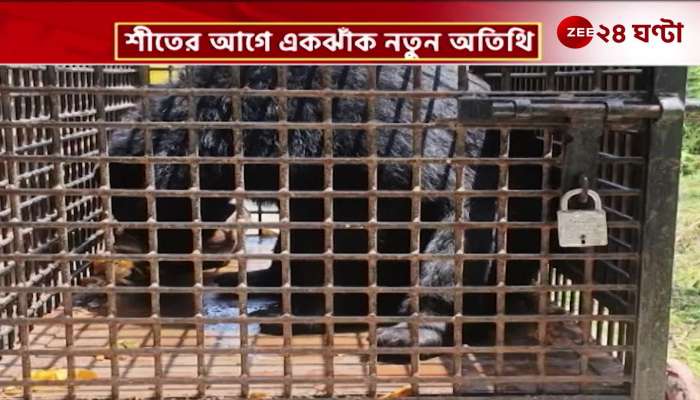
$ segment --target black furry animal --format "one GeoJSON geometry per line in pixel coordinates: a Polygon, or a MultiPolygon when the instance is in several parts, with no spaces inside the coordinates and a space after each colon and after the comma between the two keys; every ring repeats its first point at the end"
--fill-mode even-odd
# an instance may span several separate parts
{"type": "MultiPolygon", "coordinates": [[[[374,146],[380,158],[376,178],[378,191],[414,189],[413,167],[405,161],[391,162],[391,158],[429,157],[448,158],[455,154],[455,132],[444,128],[427,128],[415,136],[411,129],[377,128],[374,146]],[[421,148],[421,154],[414,154],[414,148],[421,148]]],[[[410,287],[410,261],[379,259],[376,266],[378,315],[403,315],[414,312],[432,315],[454,315],[454,298],[452,292],[421,294],[419,310],[413,310],[405,294],[382,293],[381,287],[410,287]]],[[[323,156],[323,132],[319,129],[289,129],[287,149],[282,148],[277,129],[249,129],[243,131],[244,157],[278,157],[287,152],[293,158],[323,156]]],[[[333,166],[333,191],[358,192],[357,196],[333,197],[333,220],[337,222],[369,222],[367,191],[372,185],[367,164],[337,162],[333,166]]],[[[190,144],[187,130],[153,129],[152,134],[154,155],[185,156],[196,146],[200,156],[233,156],[234,146],[231,129],[203,129],[198,132],[198,143],[190,144]]],[[[288,122],[323,122],[322,100],[290,96],[284,105],[267,96],[243,96],[241,106],[241,121],[277,121],[281,110],[285,108],[288,122]]],[[[455,166],[444,163],[425,163],[420,166],[420,189],[445,191],[445,196],[421,197],[420,212],[421,221],[455,221],[451,192],[457,188],[455,166]]],[[[456,118],[457,104],[454,98],[422,99],[416,111],[412,100],[378,97],[373,119],[384,122],[407,123],[417,118],[423,122],[456,118]]],[[[320,224],[325,219],[323,197],[290,197],[289,204],[290,222],[319,222],[319,229],[290,229],[289,250],[291,254],[321,254],[327,250],[320,224]]],[[[415,80],[421,80],[423,90],[454,90],[457,86],[456,67],[423,67],[420,77],[413,76],[416,70],[405,66],[377,67],[377,87],[381,90],[413,90],[415,80]]],[[[511,132],[508,150],[501,149],[498,131],[469,130],[465,145],[467,157],[497,157],[504,152],[510,157],[542,156],[542,144],[532,132],[511,132]]],[[[178,87],[227,88],[234,86],[234,68],[220,66],[193,67],[174,85],[178,87]]],[[[331,149],[334,157],[367,157],[371,148],[366,130],[334,129],[331,149]]],[[[289,167],[289,190],[296,191],[324,191],[324,172],[322,164],[296,163],[292,160],[289,167]]],[[[232,105],[230,96],[194,96],[194,119],[201,121],[232,121],[232,105]]],[[[280,172],[278,164],[251,163],[244,166],[245,190],[280,190],[280,172]]],[[[333,286],[368,286],[368,260],[333,260],[333,286]]],[[[420,264],[420,286],[449,288],[455,285],[453,261],[436,259],[420,264]]],[[[332,99],[332,121],[339,123],[358,123],[369,121],[367,100],[347,96],[332,99]]],[[[199,180],[201,189],[234,191],[234,166],[201,162],[199,180]]],[[[171,96],[151,101],[150,121],[187,121],[190,105],[185,97],[171,96]]],[[[340,254],[368,254],[368,230],[338,228],[334,230],[331,251],[340,254]]],[[[291,285],[321,287],[325,284],[323,261],[295,259],[290,262],[291,285]]],[[[377,217],[380,222],[410,222],[412,217],[410,196],[378,197],[377,217]]],[[[192,184],[187,164],[167,164],[155,166],[155,186],[159,189],[186,189],[192,184]]],[[[379,229],[376,235],[379,254],[406,254],[411,252],[411,232],[407,229],[379,229]]],[[[451,254],[455,252],[453,229],[420,231],[420,253],[451,254]]],[[[368,78],[365,67],[332,67],[331,88],[347,90],[368,89],[368,78]]],[[[110,155],[144,155],[144,136],[140,130],[119,130],[112,135],[110,155]]],[[[255,89],[275,89],[279,85],[276,67],[241,67],[240,85],[255,89]]],[[[463,187],[467,189],[498,189],[498,166],[465,166],[463,187]]],[[[189,198],[157,198],[157,221],[188,221],[192,218],[189,198]]],[[[160,230],[158,238],[158,253],[189,253],[193,248],[190,230],[160,230]]],[[[369,299],[364,293],[334,293],[334,315],[368,315],[369,299]]],[[[287,89],[320,89],[321,71],[315,67],[288,67],[286,79],[287,89]]],[[[540,167],[509,165],[508,186],[512,189],[541,189],[540,167]]],[[[508,205],[508,220],[538,221],[542,218],[540,198],[511,198],[508,205]]],[[[113,163],[110,172],[113,187],[144,187],[143,166],[113,163]]],[[[464,285],[495,285],[497,276],[490,260],[464,263],[464,285]]],[[[451,343],[451,328],[447,323],[422,324],[418,331],[419,346],[439,346],[451,343]]],[[[507,261],[506,284],[529,285],[537,275],[538,261],[507,261]]],[[[495,233],[489,228],[466,231],[464,253],[494,253],[495,233]]],[[[494,221],[496,198],[472,197],[465,202],[464,220],[494,221]]],[[[144,199],[113,198],[113,211],[116,219],[123,221],[147,219],[144,199]]],[[[275,260],[269,269],[248,272],[247,283],[253,295],[256,287],[276,287],[282,285],[282,264],[275,260]]],[[[323,294],[292,294],[291,309],[293,315],[325,315],[323,294]]],[[[539,231],[511,231],[508,236],[508,252],[539,253],[539,231]]],[[[495,295],[466,293],[463,300],[465,315],[494,314],[496,307],[495,295]]],[[[203,221],[224,221],[234,211],[226,198],[202,198],[201,205],[203,221]]],[[[409,346],[411,342],[408,326],[403,323],[378,330],[378,346],[409,346]]],[[[465,330],[465,341],[481,340],[491,334],[486,325],[465,330]]],[[[506,312],[521,312],[526,299],[510,294],[506,297],[506,312]]],[[[218,281],[223,285],[238,285],[238,275],[231,274],[218,281]]],[[[294,325],[295,333],[318,330],[324,327],[294,325]]],[[[473,76],[472,85],[487,91],[487,85],[473,76]]],[[[174,272],[164,272],[165,263],[160,263],[162,279],[174,272]]],[[[145,116],[138,113],[131,117],[140,120],[145,116]]],[[[204,231],[204,242],[213,233],[204,231]]],[[[145,240],[144,232],[132,232],[145,240]]],[[[282,250],[279,240],[274,251],[282,250]]]]}

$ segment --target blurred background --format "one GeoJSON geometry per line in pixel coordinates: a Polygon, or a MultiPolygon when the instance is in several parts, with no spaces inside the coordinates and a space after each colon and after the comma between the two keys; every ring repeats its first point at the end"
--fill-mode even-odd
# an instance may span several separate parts
{"type": "MultiPolygon", "coordinates": [[[[674,272],[674,285],[671,318],[670,356],[687,362],[696,375],[700,375],[700,180],[700,122],[689,122],[685,124],[684,132],[678,218],[676,240],[676,248],[674,272]]],[[[688,97],[700,98],[700,67],[690,67],[688,79],[688,97]]]]}

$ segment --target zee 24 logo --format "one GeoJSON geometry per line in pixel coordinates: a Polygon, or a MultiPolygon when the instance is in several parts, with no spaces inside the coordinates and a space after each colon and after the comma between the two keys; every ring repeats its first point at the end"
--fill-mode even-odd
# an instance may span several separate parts
{"type": "Polygon", "coordinates": [[[633,38],[648,44],[654,38],[665,43],[682,42],[682,32],[684,25],[680,22],[675,22],[671,19],[661,18],[659,24],[634,24],[627,26],[620,24],[609,26],[601,24],[596,28],[588,19],[580,16],[569,16],[561,21],[557,28],[557,37],[564,46],[575,49],[585,47],[596,37],[606,43],[622,43],[633,38]]]}

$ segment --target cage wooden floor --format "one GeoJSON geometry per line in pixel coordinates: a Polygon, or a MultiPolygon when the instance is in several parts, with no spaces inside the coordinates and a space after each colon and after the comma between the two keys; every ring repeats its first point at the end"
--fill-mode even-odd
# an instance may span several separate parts
{"type": "MultiPolygon", "coordinates": [[[[206,324],[198,340],[198,331],[194,325],[160,323],[159,341],[152,324],[119,324],[116,330],[116,347],[139,355],[122,355],[118,357],[119,394],[120,398],[150,398],[157,393],[156,384],[134,381],[138,379],[157,380],[159,368],[163,379],[161,390],[164,397],[192,397],[198,394],[197,384],[177,384],[178,379],[204,376],[220,383],[206,383],[206,396],[234,397],[241,393],[241,384],[231,381],[241,376],[240,333],[237,323],[206,324]],[[204,348],[206,353],[198,360],[197,348],[204,348]],[[161,349],[160,360],[156,355],[157,349],[161,349]]],[[[507,353],[503,355],[504,365],[501,375],[510,379],[513,383],[494,385],[477,379],[497,376],[495,355],[467,353],[462,359],[462,373],[466,382],[455,387],[443,379],[454,375],[454,361],[451,355],[420,360],[418,364],[419,391],[421,395],[444,395],[460,394],[525,393],[567,393],[604,392],[616,388],[598,384],[587,385],[567,383],[567,376],[572,378],[581,376],[581,354],[567,349],[583,342],[583,332],[575,322],[548,323],[547,339],[558,351],[549,352],[544,359],[545,376],[560,378],[560,383],[537,384],[538,366],[534,353],[507,353]],[[522,382],[516,382],[519,376],[523,377],[522,382]]],[[[295,381],[291,386],[291,392],[284,393],[285,360],[278,350],[284,346],[284,337],[259,333],[259,325],[249,324],[248,348],[251,352],[247,359],[250,378],[271,378],[265,383],[250,383],[248,397],[258,399],[289,395],[297,397],[323,397],[328,395],[326,386],[323,382],[328,367],[323,357],[324,335],[297,335],[291,337],[291,347],[296,350],[309,349],[304,355],[290,355],[288,366],[295,381]]],[[[332,397],[368,396],[366,381],[372,375],[371,364],[365,354],[351,354],[368,348],[368,334],[366,330],[343,332],[337,326],[334,338],[333,376],[340,379],[354,379],[353,383],[334,383],[332,397]]],[[[109,359],[110,333],[107,323],[74,324],[73,348],[83,352],[72,359],[73,368],[92,371],[98,380],[111,379],[113,361],[109,359]]],[[[65,308],[59,307],[43,317],[47,324],[35,325],[29,335],[27,350],[35,352],[28,357],[31,371],[68,369],[69,360],[64,356],[40,354],[44,350],[59,352],[67,346],[65,325],[50,320],[66,316],[65,308]]],[[[412,376],[411,365],[378,363],[376,367],[377,387],[373,397],[413,394],[406,379],[412,376]]],[[[614,378],[623,376],[622,368],[609,352],[588,352],[587,357],[587,374],[614,378]]],[[[237,304],[232,297],[208,293],[203,296],[203,314],[213,316],[238,316],[237,304]]],[[[148,316],[147,295],[131,295],[117,298],[120,316],[148,316]]],[[[111,398],[110,382],[85,381],[75,387],[75,396],[82,399],[111,398]]],[[[0,381],[22,379],[22,356],[14,355],[0,358],[0,381]]],[[[68,392],[66,386],[57,381],[55,386],[31,386],[34,398],[45,399],[63,398],[68,392]]],[[[273,238],[247,237],[246,246],[250,252],[270,253],[274,244],[273,238]]],[[[161,311],[191,313],[191,305],[181,295],[180,302],[161,302],[161,311]]],[[[74,318],[104,316],[104,309],[91,310],[73,305],[72,314],[74,318]]],[[[204,285],[211,285],[217,273],[234,271],[236,267],[233,263],[217,271],[207,271],[204,276],[204,285]]],[[[537,345],[536,332],[523,332],[517,339],[517,345],[537,345]]],[[[23,394],[19,386],[9,386],[0,391],[0,398],[19,398],[23,394]]],[[[269,268],[269,261],[253,260],[248,265],[249,270],[269,268]]],[[[248,308],[256,308],[256,300],[249,300],[248,308]]]]}
{"type": "MultiPolygon", "coordinates": [[[[472,380],[495,375],[494,356],[468,353],[462,360],[462,374],[473,381],[457,386],[460,394],[493,393],[573,393],[606,391],[605,385],[566,384],[566,376],[579,376],[580,356],[574,352],[549,353],[546,358],[546,373],[562,377],[562,383],[540,384],[524,378],[531,383],[503,384],[496,386],[472,380]]],[[[198,355],[179,350],[197,349],[197,330],[192,326],[163,325],[160,336],[162,376],[169,382],[162,385],[163,394],[168,397],[197,396],[197,385],[174,384],[178,378],[192,378],[198,375],[198,355]]],[[[120,355],[118,361],[119,377],[125,379],[119,388],[121,398],[145,398],[154,396],[155,384],[128,383],[130,379],[156,378],[157,359],[148,352],[154,345],[154,332],[151,326],[124,324],[117,328],[117,347],[144,352],[138,356],[120,355]]],[[[283,395],[284,358],[273,350],[283,346],[283,337],[260,334],[249,336],[249,348],[256,353],[248,357],[250,377],[279,377],[279,383],[251,383],[248,397],[265,398],[283,395]]],[[[204,348],[213,350],[217,354],[204,354],[200,363],[202,375],[213,378],[238,377],[241,373],[241,357],[234,351],[227,354],[225,349],[237,349],[241,343],[237,330],[221,326],[204,329],[204,348]]],[[[99,379],[110,378],[112,361],[99,351],[109,349],[109,332],[106,324],[74,325],[74,349],[91,349],[89,355],[74,356],[74,367],[93,371],[99,379]]],[[[319,381],[326,375],[323,354],[313,354],[290,356],[291,376],[301,379],[292,385],[291,395],[302,397],[326,396],[326,386],[319,381]]],[[[377,397],[408,387],[401,379],[411,376],[411,367],[407,365],[378,363],[376,376],[384,380],[377,385],[377,397]]],[[[61,325],[39,325],[30,334],[29,350],[61,349],[66,347],[65,328],[61,325]]],[[[370,375],[369,363],[360,355],[338,353],[333,359],[334,377],[366,379],[370,375]]],[[[435,357],[420,361],[417,377],[435,380],[453,375],[452,357],[435,357]]],[[[504,354],[504,375],[530,377],[537,374],[536,360],[524,354],[504,354]]],[[[621,376],[622,372],[618,363],[606,353],[589,353],[588,358],[589,371],[602,376],[621,376]]],[[[367,348],[367,332],[335,333],[334,339],[336,348],[349,351],[367,348]]],[[[67,358],[50,355],[31,355],[31,371],[67,368],[67,358]]],[[[0,379],[7,380],[22,377],[22,360],[20,356],[5,356],[0,361],[0,379]]],[[[77,385],[74,392],[78,398],[110,398],[110,385],[77,385]]],[[[238,383],[214,383],[206,385],[206,395],[218,397],[236,396],[241,389],[238,383]]],[[[323,335],[299,335],[291,338],[293,348],[323,349],[323,335]]],[[[335,383],[334,396],[367,396],[366,386],[358,383],[335,383]]],[[[449,395],[454,392],[449,382],[420,382],[420,394],[449,395]]],[[[36,398],[59,398],[67,394],[65,386],[34,386],[32,390],[36,398]]],[[[571,328],[561,325],[553,335],[571,338],[571,328]]],[[[10,387],[2,391],[4,397],[21,397],[19,389],[10,387]]],[[[74,317],[95,315],[84,309],[73,309],[74,317]]],[[[60,308],[45,317],[50,318],[60,316],[64,311],[60,308]]]]}

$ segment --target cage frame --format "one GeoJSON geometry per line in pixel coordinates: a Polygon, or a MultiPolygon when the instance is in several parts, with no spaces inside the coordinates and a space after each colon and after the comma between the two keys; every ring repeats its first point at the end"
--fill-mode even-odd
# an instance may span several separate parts
{"type": "MultiPolygon", "coordinates": [[[[685,69],[676,67],[656,67],[649,69],[651,76],[645,77],[653,83],[648,92],[648,102],[659,106],[658,119],[648,121],[649,143],[645,166],[643,211],[641,221],[641,249],[638,281],[635,340],[631,395],[619,397],[645,400],[660,398],[665,388],[665,365],[672,268],[678,176],[683,111],[682,104],[685,94],[685,69]]],[[[72,124],[8,122],[11,114],[9,92],[14,91],[3,86],[0,95],[6,137],[11,134],[9,127],[44,127],[55,130],[58,125],[68,127],[72,124]]],[[[97,119],[93,125],[103,135],[108,126],[123,125],[105,122],[104,94],[109,94],[109,90],[98,91],[103,87],[103,67],[97,65],[95,72],[97,87],[95,99],[97,119]]],[[[60,89],[52,90],[56,80],[51,66],[48,70],[48,87],[43,91],[54,97],[65,91],[60,89]]],[[[143,99],[154,90],[146,89],[146,68],[139,68],[143,99]]],[[[27,324],[20,324],[19,334],[22,342],[26,343],[29,333],[27,324]]],[[[7,82],[8,67],[4,66],[0,68],[0,82],[7,82]]],[[[191,130],[208,124],[190,122],[182,125],[191,130]]],[[[175,93],[192,96],[192,92],[164,89],[162,93],[175,93]]],[[[31,396],[31,384],[24,381],[25,396],[31,396]]],[[[55,100],[50,112],[54,121],[58,114],[55,100]]],[[[9,170],[9,181],[15,181],[18,171],[9,170]]],[[[117,382],[112,381],[112,395],[118,395],[117,382]]],[[[62,183],[61,168],[56,168],[56,180],[62,183]]],[[[163,395],[161,385],[156,385],[156,398],[163,395]]],[[[114,238],[107,234],[107,247],[113,246],[114,238]]],[[[52,139],[55,147],[59,140],[58,133],[52,133],[52,139]]],[[[72,392],[71,380],[76,376],[69,376],[68,385],[69,397],[72,392]]],[[[17,232],[13,237],[21,238],[18,225],[11,225],[17,232]]],[[[98,188],[92,192],[97,196],[106,196],[98,188]]],[[[199,385],[200,394],[205,392],[204,380],[199,385]]],[[[326,389],[333,393],[332,381],[328,381],[326,389]]],[[[66,210],[59,207],[57,212],[65,218],[66,210]]],[[[274,124],[278,129],[288,129],[286,124],[274,124]]],[[[8,154],[13,151],[9,140],[6,144],[8,154]]],[[[30,371],[25,368],[23,374],[26,379],[30,376],[30,371]]],[[[104,142],[99,145],[104,156],[106,149],[104,142]]],[[[556,398],[556,396],[539,395],[535,398],[556,398]]],[[[90,93],[92,89],[84,88],[77,91],[90,93]]],[[[13,219],[17,221],[22,217],[15,212],[13,219]]],[[[60,261],[61,269],[66,270],[65,261],[60,261]]],[[[533,398],[526,395],[519,395],[512,398],[533,398]]],[[[19,304],[26,313],[27,304],[19,304]]],[[[15,204],[11,209],[19,210],[19,204],[15,204]]],[[[69,190],[58,196],[71,195],[69,190]]],[[[66,291],[66,298],[70,300],[70,291],[66,291]]],[[[325,259],[326,272],[330,263],[325,259]]],[[[241,272],[245,277],[245,262],[241,272]]],[[[115,354],[115,342],[110,350],[115,354]]],[[[287,92],[273,96],[291,95],[287,92]]],[[[21,357],[30,357],[25,351],[21,357]]],[[[586,394],[576,398],[589,398],[586,394]]],[[[60,240],[67,240],[64,233],[60,240]]],[[[138,126],[150,126],[146,122],[138,126]]],[[[599,394],[590,398],[602,398],[599,394]]],[[[118,362],[113,361],[112,370],[118,362]]],[[[153,123],[154,128],[160,124],[153,123]]],[[[69,356],[69,372],[71,363],[69,356]]],[[[240,195],[237,200],[242,202],[240,195]]]]}

